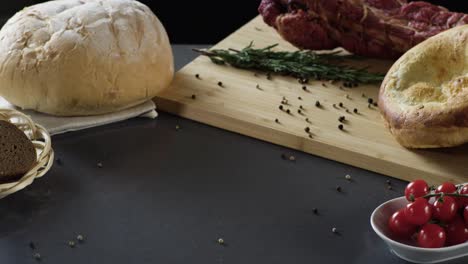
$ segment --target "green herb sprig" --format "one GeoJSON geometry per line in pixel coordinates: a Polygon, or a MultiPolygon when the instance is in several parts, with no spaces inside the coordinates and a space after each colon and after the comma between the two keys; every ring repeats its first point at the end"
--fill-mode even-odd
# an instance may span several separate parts
{"type": "Polygon", "coordinates": [[[258,49],[253,48],[253,43],[250,44],[241,50],[227,49],[202,50],[196,49],[193,50],[210,58],[213,63],[220,64],[228,64],[237,68],[256,70],[265,72],[291,76],[305,80],[310,79],[342,81],[353,83],[375,83],[380,82],[384,79],[384,74],[368,72],[367,68],[354,68],[350,66],[339,64],[348,59],[359,59],[359,57],[352,55],[339,55],[340,52],[318,53],[310,51],[298,51],[290,52],[273,50],[278,44],[271,45],[264,48],[258,49]]]}

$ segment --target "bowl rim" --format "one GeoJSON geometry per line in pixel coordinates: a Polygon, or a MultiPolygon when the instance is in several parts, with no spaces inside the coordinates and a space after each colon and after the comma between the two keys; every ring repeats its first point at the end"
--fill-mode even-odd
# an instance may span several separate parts
{"type": "MultiPolygon", "coordinates": [[[[406,202],[406,197],[402,196],[387,201],[379,205],[372,213],[370,218],[370,222],[373,229],[376,234],[382,239],[403,248],[410,250],[414,250],[424,252],[443,253],[447,251],[457,250],[461,248],[468,247],[468,242],[462,243],[462,244],[445,247],[439,248],[425,248],[408,245],[395,240],[387,236],[381,232],[374,222],[376,215],[385,205],[395,202],[395,201],[404,199],[406,202]]],[[[467,182],[463,184],[468,184],[467,182]]]]}

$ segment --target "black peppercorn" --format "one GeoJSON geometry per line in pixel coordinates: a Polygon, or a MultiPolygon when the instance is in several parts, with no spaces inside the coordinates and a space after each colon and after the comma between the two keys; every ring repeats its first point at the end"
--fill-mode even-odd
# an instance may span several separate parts
{"type": "Polygon", "coordinates": [[[305,121],[309,123],[310,122],[309,118],[306,118],[305,121]]]}
{"type": "Polygon", "coordinates": [[[271,73],[267,73],[266,78],[268,79],[266,80],[271,80],[271,73]]]}
{"type": "Polygon", "coordinates": [[[299,106],[300,109],[304,109],[302,105],[299,106]]]}
{"type": "Polygon", "coordinates": [[[282,110],[283,110],[283,105],[279,105],[279,109],[282,110]]]}
{"type": "Polygon", "coordinates": [[[373,106],[378,107],[378,105],[376,101],[375,103],[374,101],[373,106]]]}
{"type": "Polygon", "coordinates": [[[196,95],[194,94],[192,94],[191,97],[194,101],[196,99],[196,95]]]}
{"type": "Polygon", "coordinates": [[[357,114],[358,113],[358,109],[356,108],[354,108],[353,112],[357,114]]]}
{"type": "Polygon", "coordinates": [[[310,128],[308,127],[306,127],[305,130],[305,132],[309,133],[310,132],[310,128]]]}
{"type": "Polygon", "coordinates": [[[218,86],[223,87],[223,84],[220,80],[218,83],[218,86]]]}
{"type": "Polygon", "coordinates": [[[372,98],[368,98],[368,103],[371,104],[373,103],[373,99],[372,98]]]}
{"type": "Polygon", "coordinates": [[[306,86],[302,86],[302,89],[305,91],[307,91],[307,87],[306,86]]]}
{"type": "Polygon", "coordinates": [[[275,119],[275,122],[278,123],[279,123],[279,119],[275,119]]]}
{"type": "Polygon", "coordinates": [[[317,208],[313,208],[313,212],[316,216],[318,213],[318,209],[317,208]]]}
{"type": "Polygon", "coordinates": [[[195,74],[195,77],[198,79],[200,79],[200,75],[199,74],[195,74]]]}
{"type": "Polygon", "coordinates": [[[337,192],[341,192],[342,190],[341,186],[337,186],[336,189],[337,192]]]}
{"type": "Polygon", "coordinates": [[[300,97],[298,97],[298,100],[302,100],[302,98],[300,97]]]}
{"type": "Polygon", "coordinates": [[[36,246],[34,242],[29,242],[29,245],[30,249],[35,250],[36,248],[36,246]]]}
{"type": "Polygon", "coordinates": [[[345,120],[345,116],[340,116],[338,120],[340,122],[344,122],[345,120]]]}
{"type": "Polygon", "coordinates": [[[341,130],[345,129],[343,128],[345,127],[341,124],[337,127],[341,130]]]}
{"type": "Polygon", "coordinates": [[[343,103],[341,101],[339,104],[339,107],[343,107],[343,103]]]}
{"type": "Polygon", "coordinates": [[[291,111],[290,110],[290,109],[287,109],[286,111],[289,115],[291,111]]]}
{"type": "Polygon", "coordinates": [[[98,162],[97,165],[98,168],[103,168],[103,164],[100,162],[98,162]]]}
{"type": "Polygon", "coordinates": [[[315,105],[316,107],[320,107],[321,105],[319,101],[316,101],[315,105]]]}
{"type": "Polygon", "coordinates": [[[299,109],[296,111],[300,114],[302,114],[302,110],[300,109],[299,109]]]}
{"type": "Polygon", "coordinates": [[[324,83],[322,83],[322,86],[326,88],[328,86],[324,83]]]}

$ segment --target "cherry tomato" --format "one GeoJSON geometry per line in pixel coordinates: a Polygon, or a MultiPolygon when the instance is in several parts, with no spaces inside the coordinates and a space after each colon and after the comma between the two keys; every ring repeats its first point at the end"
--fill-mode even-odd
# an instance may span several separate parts
{"type": "Polygon", "coordinates": [[[448,182],[446,182],[436,188],[435,193],[455,193],[457,191],[457,187],[452,183],[448,182]]]}
{"type": "Polygon", "coordinates": [[[388,222],[388,226],[393,235],[394,235],[399,238],[409,238],[416,232],[417,226],[410,224],[406,219],[404,212],[404,208],[396,212],[390,217],[388,222]]]}
{"type": "Polygon", "coordinates": [[[425,224],[421,229],[419,233],[418,232],[417,241],[419,246],[425,248],[439,248],[444,246],[446,239],[446,233],[444,229],[438,225],[434,224],[425,224]]]}
{"type": "Polygon", "coordinates": [[[465,223],[465,224],[468,228],[468,206],[466,206],[463,212],[465,223]]]}
{"type": "Polygon", "coordinates": [[[405,194],[406,198],[408,201],[412,201],[417,198],[421,197],[429,193],[429,187],[425,181],[423,180],[417,180],[408,184],[406,188],[405,189],[405,194]]]}
{"type": "Polygon", "coordinates": [[[432,214],[432,210],[431,206],[427,200],[423,198],[417,198],[415,201],[407,205],[405,209],[405,216],[407,220],[410,224],[417,225],[423,225],[427,223],[431,218],[432,214]]]}
{"type": "Polygon", "coordinates": [[[452,220],[457,215],[458,205],[457,207],[457,202],[453,197],[447,196],[445,196],[441,198],[437,198],[432,207],[432,211],[433,215],[434,218],[444,222],[448,222],[452,220]]]}
{"type": "MultiPolygon", "coordinates": [[[[464,207],[468,205],[468,198],[459,198],[458,201],[460,207],[464,207]]],[[[461,194],[468,195],[468,185],[466,185],[462,187],[459,192],[461,194]]]]}
{"type": "Polygon", "coordinates": [[[448,223],[445,229],[446,229],[446,234],[447,238],[446,241],[448,246],[457,245],[465,242],[468,241],[468,228],[465,224],[464,220],[459,216],[457,214],[456,218],[452,221],[448,223]]]}

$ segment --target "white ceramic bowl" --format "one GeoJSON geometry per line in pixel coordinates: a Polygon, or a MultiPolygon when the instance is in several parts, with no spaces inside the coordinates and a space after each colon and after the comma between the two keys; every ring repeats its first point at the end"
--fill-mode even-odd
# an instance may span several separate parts
{"type": "Polygon", "coordinates": [[[393,253],[399,257],[405,260],[416,263],[437,263],[463,257],[468,255],[468,242],[460,245],[434,249],[421,248],[416,246],[413,241],[403,241],[406,243],[403,243],[393,240],[387,225],[388,224],[388,220],[393,213],[405,206],[408,202],[405,197],[401,197],[386,202],[375,209],[371,216],[370,220],[372,227],[377,234],[379,236],[383,239],[393,253]]]}

